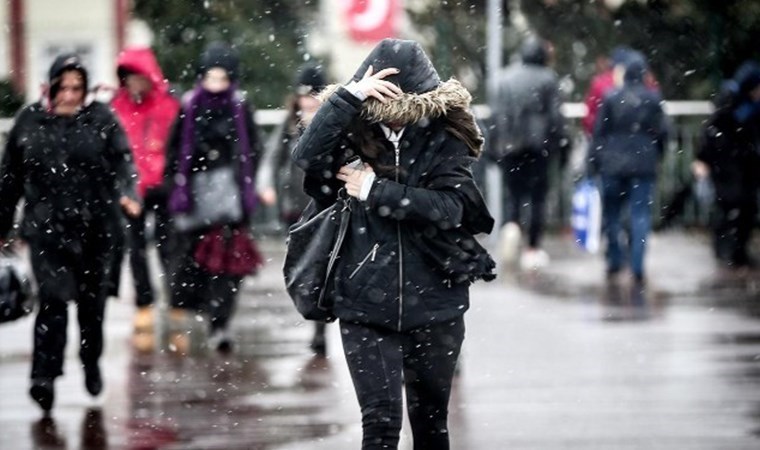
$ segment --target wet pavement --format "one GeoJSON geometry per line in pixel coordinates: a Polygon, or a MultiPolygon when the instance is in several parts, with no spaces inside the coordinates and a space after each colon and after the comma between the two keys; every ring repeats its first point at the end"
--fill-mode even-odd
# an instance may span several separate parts
{"type": "MultiPolygon", "coordinates": [[[[715,267],[704,235],[670,232],[654,235],[648,260],[649,279],[643,290],[625,278],[607,284],[600,256],[582,254],[568,238],[552,237],[547,243],[552,265],[539,273],[505,274],[497,282],[476,284],[472,291],[472,310],[466,315],[467,335],[451,403],[450,425],[453,449],[760,449],[760,275],[728,272],[715,267]]],[[[87,397],[76,355],[76,330],[72,319],[65,372],[56,384],[56,403],[51,418],[44,418],[27,395],[32,319],[28,318],[0,326],[0,449],[209,449],[336,450],[360,448],[360,416],[334,324],[328,327],[328,358],[315,357],[308,347],[312,325],[299,320],[282,288],[280,239],[268,238],[261,247],[270,259],[262,274],[245,282],[233,328],[238,349],[227,357],[205,349],[205,328],[199,317],[189,327],[191,343],[186,357],[168,352],[167,332],[161,321],[156,332],[156,352],[139,352],[131,346],[131,293],[124,289],[120,301],[108,302],[107,349],[102,363],[107,390],[97,401],[87,397]]],[[[406,427],[400,449],[412,448],[406,427]]]]}

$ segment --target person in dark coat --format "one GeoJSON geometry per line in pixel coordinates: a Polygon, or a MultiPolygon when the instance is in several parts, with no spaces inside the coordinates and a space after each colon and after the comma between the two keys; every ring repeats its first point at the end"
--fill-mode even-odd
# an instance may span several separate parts
{"type": "Polygon", "coordinates": [[[715,189],[716,218],[713,225],[715,250],[717,259],[731,267],[742,267],[754,265],[748,247],[757,214],[757,193],[760,182],[760,64],[749,60],[738,69],[733,79],[725,87],[718,100],[715,111],[704,127],[701,143],[694,166],[695,175],[700,179],[709,176],[715,189]]]}
{"type": "Polygon", "coordinates": [[[0,238],[6,238],[13,225],[15,207],[22,196],[25,200],[21,236],[29,243],[33,272],[39,287],[39,306],[35,323],[30,395],[44,411],[50,411],[54,402],[54,380],[62,374],[67,326],[67,302],[76,301],[80,333],[80,357],[84,370],[86,390],[94,397],[101,392],[103,383],[98,363],[103,349],[103,323],[113,237],[118,231],[122,209],[133,217],[140,214],[141,208],[133,189],[134,170],[126,137],[116,118],[105,104],[86,101],[88,74],[77,55],[68,54],[57,57],[49,70],[48,97],[21,110],[9,135],[0,168],[0,238]]]}
{"type": "Polygon", "coordinates": [[[130,143],[137,172],[137,193],[143,199],[144,211],[141,216],[129,221],[128,233],[129,239],[130,265],[134,281],[137,309],[133,323],[135,331],[138,335],[144,332],[153,332],[155,313],[153,306],[155,298],[147,257],[146,221],[148,212],[153,214],[155,229],[155,238],[161,263],[165,272],[169,262],[167,195],[164,189],[163,179],[166,156],[166,147],[170,131],[179,110],[179,101],[168,92],[168,85],[153,53],[149,48],[129,48],[120,53],[117,62],[117,72],[120,82],[120,87],[111,103],[111,107],[124,128],[130,143]]]}
{"type": "MultiPolygon", "coordinates": [[[[292,160],[291,153],[300,136],[311,121],[320,105],[320,101],[315,97],[327,84],[323,66],[310,61],[299,68],[295,84],[295,92],[287,99],[287,119],[273,133],[257,175],[257,189],[261,194],[262,202],[269,205],[277,204],[282,222],[288,226],[292,225],[298,220],[310,199],[303,190],[304,173],[292,160]]],[[[326,355],[326,327],[324,322],[316,322],[310,346],[318,355],[326,355]]]]}
{"type": "Polygon", "coordinates": [[[344,350],[363,415],[363,449],[397,448],[402,420],[402,388],[406,388],[407,406],[416,448],[449,449],[447,414],[452,381],[464,334],[464,314],[469,306],[469,284],[478,279],[493,280],[495,264],[473,235],[491,232],[494,222],[474,181],[470,168],[481,152],[482,136],[469,109],[471,94],[456,80],[442,81],[418,42],[386,38],[375,47],[346,86],[330,86],[320,95],[324,102],[294,150],[293,159],[306,171],[305,190],[322,209],[333,203],[340,189],[345,189],[353,202],[349,228],[334,274],[333,314],[339,319],[344,350]],[[358,155],[362,164],[345,164],[358,155]]]}
{"type": "Polygon", "coordinates": [[[614,278],[624,266],[624,255],[621,219],[623,207],[627,204],[630,208],[629,262],[634,279],[637,283],[643,283],[645,278],[644,261],[647,240],[651,227],[651,207],[653,199],[657,165],[664,152],[667,139],[667,125],[659,94],[646,86],[645,79],[648,69],[644,56],[637,52],[628,56],[622,87],[613,91],[604,98],[597,117],[589,153],[589,168],[591,172],[601,175],[602,187],[603,220],[607,241],[607,275],[614,278]]]}
{"type": "Polygon", "coordinates": [[[173,237],[176,242],[172,244],[174,255],[170,272],[172,349],[184,354],[189,346],[188,335],[181,330],[188,320],[187,311],[201,311],[209,314],[210,347],[225,352],[232,349],[233,342],[229,327],[243,275],[252,272],[259,261],[242,261],[243,255],[236,255],[230,263],[243,271],[226,266],[212,271],[205,261],[199,261],[199,246],[214,246],[217,238],[224,239],[225,253],[239,236],[250,241],[249,222],[259,201],[255,189],[255,176],[260,153],[260,142],[251,106],[237,89],[239,70],[239,59],[234,49],[222,43],[212,43],[201,56],[198,81],[194,89],[186,95],[170,141],[165,176],[170,194],[168,208],[176,227],[177,217],[196,209],[201,194],[191,189],[193,177],[216,169],[231,168],[235,175],[235,186],[229,196],[241,202],[242,214],[240,220],[186,231],[174,230],[173,237]],[[250,263],[250,270],[243,268],[250,263]]]}
{"type": "Polygon", "coordinates": [[[561,101],[556,73],[548,66],[548,43],[532,36],[524,42],[520,50],[520,61],[511,64],[500,76],[495,110],[496,138],[494,150],[503,174],[504,188],[504,224],[502,235],[502,259],[508,264],[516,260],[519,249],[521,230],[520,212],[523,204],[528,204],[530,208],[527,247],[520,260],[520,265],[526,269],[540,268],[548,263],[548,255],[540,248],[545,219],[546,197],[549,187],[549,167],[550,157],[558,155],[565,159],[569,144],[565,131],[564,119],[560,111],[561,101]]]}

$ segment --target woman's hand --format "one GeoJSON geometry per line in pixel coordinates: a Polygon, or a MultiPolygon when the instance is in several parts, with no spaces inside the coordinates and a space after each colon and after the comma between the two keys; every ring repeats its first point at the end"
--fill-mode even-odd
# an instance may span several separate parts
{"type": "Polygon", "coordinates": [[[140,215],[142,211],[142,207],[139,202],[133,200],[126,196],[120,197],[120,204],[124,212],[130,217],[135,218],[140,215]]]}
{"type": "Polygon", "coordinates": [[[277,200],[277,194],[274,188],[270,187],[266,187],[259,195],[259,196],[263,204],[267,206],[271,206],[275,204],[277,200]]]}
{"type": "Polygon", "coordinates": [[[373,97],[383,103],[388,103],[388,98],[395,99],[403,94],[402,90],[395,84],[389,81],[384,80],[385,77],[397,74],[400,72],[398,68],[387,68],[373,74],[373,67],[370,65],[361,80],[356,83],[356,89],[361,92],[367,97],[373,97]]]}
{"type": "Polygon", "coordinates": [[[710,172],[709,166],[703,162],[698,160],[694,160],[691,167],[694,175],[697,179],[703,179],[709,176],[710,172]]]}
{"type": "Polygon", "coordinates": [[[365,164],[359,168],[354,168],[347,166],[341,167],[337,175],[337,178],[345,183],[345,187],[348,194],[353,197],[359,198],[362,186],[366,177],[375,172],[373,170],[369,165],[365,164]]]}

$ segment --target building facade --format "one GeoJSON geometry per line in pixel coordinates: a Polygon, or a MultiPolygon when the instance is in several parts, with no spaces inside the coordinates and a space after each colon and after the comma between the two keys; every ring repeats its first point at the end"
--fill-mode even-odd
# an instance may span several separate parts
{"type": "Polygon", "coordinates": [[[0,78],[11,80],[18,91],[24,93],[27,101],[33,101],[40,96],[42,86],[47,82],[47,72],[51,63],[58,54],[72,51],[78,53],[84,60],[89,70],[92,85],[103,83],[115,84],[114,62],[119,51],[124,46],[130,0],[79,0],[71,2],[63,2],[59,0],[1,0],[0,8],[0,78]]]}

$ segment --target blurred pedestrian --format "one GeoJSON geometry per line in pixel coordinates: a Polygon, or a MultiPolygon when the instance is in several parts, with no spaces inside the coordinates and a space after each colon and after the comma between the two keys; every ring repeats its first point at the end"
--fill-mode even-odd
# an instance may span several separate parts
{"type": "MultiPolygon", "coordinates": [[[[598,58],[597,63],[598,73],[591,79],[589,90],[584,101],[587,108],[587,113],[581,121],[582,127],[588,136],[592,135],[598,111],[605,96],[615,89],[622,86],[627,60],[629,56],[636,56],[636,51],[629,47],[625,46],[619,46],[614,48],[608,57],[604,56],[598,58]]],[[[645,85],[654,91],[659,91],[658,83],[651,70],[647,70],[644,81],[645,85]]]]}
{"type": "Polygon", "coordinates": [[[526,203],[530,208],[527,247],[520,258],[520,266],[525,269],[535,269],[547,265],[549,257],[541,247],[545,218],[545,201],[549,186],[549,164],[551,156],[558,155],[563,166],[566,159],[569,143],[565,129],[564,119],[560,112],[561,102],[556,73],[548,66],[549,44],[541,39],[531,36],[520,47],[520,60],[509,65],[500,76],[496,112],[497,135],[495,153],[503,173],[504,189],[509,194],[503,197],[504,225],[502,231],[502,258],[507,265],[515,261],[519,252],[521,236],[521,207],[526,203]]]}
{"type": "Polygon", "coordinates": [[[188,335],[181,330],[188,320],[187,311],[203,311],[209,314],[209,347],[222,351],[231,351],[233,342],[229,327],[243,275],[253,272],[260,261],[251,255],[253,243],[248,225],[256,206],[255,177],[260,151],[260,143],[252,109],[238,89],[239,59],[234,49],[222,43],[213,43],[202,53],[198,80],[195,87],[186,97],[170,141],[165,177],[170,185],[169,208],[175,230],[173,234],[170,292],[171,296],[170,326],[174,329],[172,347],[182,354],[188,347],[188,335]],[[217,191],[223,201],[232,201],[229,209],[241,212],[238,218],[227,217],[222,221],[190,229],[180,229],[181,217],[217,206],[208,204],[208,192],[198,192],[198,180],[217,180],[203,188],[217,191]]]}
{"type": "Polygon", "coordinates": [[[714,199],[716,210],[714,225],[714,246],[717,259],[731,267],[742,267],[755,265],[748,248],[757,213],[757,193],[760,182],[760,64],[754,61],[748,61],[740,66],[735,75],[724,87],[716,104],[716,109],[704,127],[701,144],[693,167],[695,175],[701,179],[709,177],[714,187],[714,199]]]}
{"type": "Polygon", "coordinates": [[[589,137],[593,132],[598,110],[605,96],[621,84],[615,82],[615,68],[620,67],[624,71],[626,58],[633,50],[628,47],[621,46],[614,48],[609,57],[605,55],[597,58],[597,73],[592,79],[586,96],[584,102],[587,108],[587,113],[583,118],[581,122],[583,129],[589,137]]]}
{"type": "Polygon", "coordinates": [[[137,193],[143,200],[143,212],[140,216],[130,219],[128,228],[129,240],[130,264],[134,282],[136,312],[133,323],[136,334],[153,332],[155,318],[154,305],[155,298],[147,256],[146,221],[149,213],[153,213],[154,237],[164,274],[169,262],[167,195],[164,188],[163,177],[166,159],[166,146],[170,130],[179,110],[179,101],[168,92],[168,85],[152,51],[148,48],[129,48],[120,53],[117,62],[117,72],[120,86],[110,105],[124,128],[130,144],[137,173],[137,193]]]}
{"type": "MultiPolygon", "coordinates": [[[[303,189],[304,173],[292,160],[291,153],[304,130],[310,123],[320,105],[320,101],[315,97],[327,84],[323,68],[320,64],[309,62],[300,67],[297,74],[294,93],[287,100],[287,118],[274,133],[269,142],[257,175],[257,189],[261,194],[262,202],[269,205],[277,204],[281,220],[287,227],[295,223],[310,200],[303,189]]],[[[325,322],[315,322],[315,330],[309,347],[320,355],[326,355],[325,322]]]]}
{"type": "Polygon", "coordinates": [[[644,260],[647,239],[651,228],[651,212],[658,162],[664,153],[667,136],[666,118],[662,109],[660,95],[644,84],[648,66],[642,54],[635,52],[627,57],[623,86],[613,91],[604,98],[597,117],[589,153],[589,168],[591,172],[601,174],[604,229],[607,237],[607,273],[610,278],[615,278],[624,266],[621,217],[624,206],[628,205],[630,210],[629,261],[635,282],[642,285],[645,281],[644,260]]]}
{"type": "Polygon", "coordinates": [[[47,95],[41,100],[21,110],[10,132],[0,168],[0,238],[5,238],[12,227],[15,208],[21,196],[25,199],[21,236],[29,243],[32,267],[39,289],[39,304],[34,331],[30,395],[44,411],[50,411],[54,402],[54,380],[62,375],[68,316],[67,301],[76,301],[80,335],[80,358],[83,366],[86,390],[95,397],[102,391],[103,383],[98,363],[103,349],[103,326],[109,263],[112,258],[112,236],[119,231],[121,209],[134,218],[142,212],[133,190],[133,167],[126,137],[117,120],[106,105],[87,100],[88,72],[77,55],[66,54],[57,57],[50,68],[47,95]]]}
{"type": "Polygon", "coordinates": [[[452,381],[464,334],[464,313],[469,307],[469,284],[479,278],[493,279],[494,262],[473,236],[491,230],[494,224],[469,168],[481,152],[482,138],[470,109],[471,94],[455,80],[442,81],[418,42],[384,39],[372,51],[346,86],[330,86],[321,97],[325,100],[294,150],[293,157],[306,173],[305,190],[323,209],[334,203],[340,189],[345,188],[352,205],[349,229],[336,265],[333,313],[339,318],[343,347],[363,416],[363,449],[397,448],[402,421],[403,401],[402,388],[406,389],[407,407],[415,448],[449,449],[447,418],[452,381]]]}

